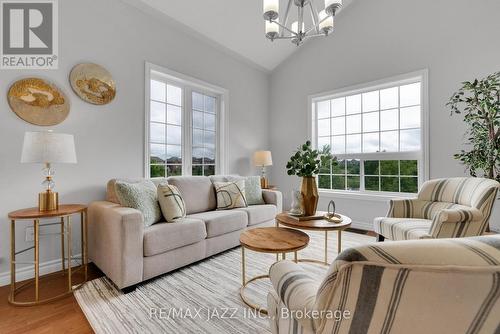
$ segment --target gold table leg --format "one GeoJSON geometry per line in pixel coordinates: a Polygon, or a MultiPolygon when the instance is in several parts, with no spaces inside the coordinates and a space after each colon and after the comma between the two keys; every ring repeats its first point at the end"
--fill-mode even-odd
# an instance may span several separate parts
{"type": "Polygon", "coordinates": [[[88,275],[87,270],[88,272],[88,251],[87,238],[88,218],[88,214],[86,210],[85,213],[82,212],[82,222],[81,220],[82,228],[82,237],[83,235],[82,243],[83,253],[82,258],[83,256],[84,274],[84,281],[87,281],[88,275]]]}
{"type": "Polygon", "coordinates": [[[15,220],[11,220],[11,261],[10,265],[11,273],[11,277],[10,298],[12,302],[15,302],[15,298],[16,280],[16,274],[15,269],[16,271],[15,258],[15,220]]]}
{"type": "Polygon", "coordinates": [[[286,258],[286,253],[282,253],[282,260],[285,260],[286,258]]]}
{"type": "Polygon", "coordinates": [[[35,302],[39,302],[39,220],[35,220],[34,223],[34,235],[35,251],[34,255],[35,269],[35,302]]]}
{"type": "Polygon", "coordinates": [[[341,243],[341,232],[342,232],[339,228],[338,233],[338,253],[340,254],[342,250],[341,243]]]}
{"type": "Polygon", "coordinates": [[[294,254],[294,262],[297,263],[298,261],[297,251],[295,251],[294,254]]]}
{"type": "Polygon", "coordinates": [[[246,281],[245,274],[245,247],[243,246],[241,246],[242,254],[242,286],[245,286],[246,281]]]}
{"type": "Polygon", "coordinates": [[[62,271],[64,272],[66,268],[65,267],[65,253],[64,228],[64,217],[62,217],[61,216],[60,221],[61,227],[60,225],[61,231],[61,247],[62,271]]]}
{"type": "Polygon", "coordinates": [[[325,257],[324,261],[325,265],[328,265],[328,231],[325,230],[325,243],[324,247],[325,257]]]}
{"type": "Polygon", "coordinates": [[[71,217],[67,216],[67,246],[68,266],[68,291],[72,291],[72,273],[71,262],[72,254],[71,250],[72,242],[71,219],[71,217]]]}

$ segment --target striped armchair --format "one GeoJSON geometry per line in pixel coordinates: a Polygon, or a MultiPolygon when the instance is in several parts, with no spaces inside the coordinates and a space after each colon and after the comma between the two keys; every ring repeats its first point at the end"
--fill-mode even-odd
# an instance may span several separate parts
{"type": "Polygon", "coordinates": [[[339,255],[320,284],[311,278],[298,264],[288,261],[280,261],[270,267],[270,277],[274,290],[268,294],[268,308],[271,329],[274,334],[283,333],[301,334],[306,333],[428,333],[497,333],[500,327],[500,236],[491,235],[456,239],[438,239],[384,243],[347,249],[339,255]]]}
{"type": "Polygon", "coordinates": [[[383,241],[385,237],[391,240],[400,240],[434,238],[450,238],[482,235],[486,230],[499,185],[497,181],[483,178],[463,177],[430,180],[424,183],[416,199],[405,199],[391,200],[387,217],[379,217],[374,219],[374,230],[379,236],[379,241],[383,241]]]}

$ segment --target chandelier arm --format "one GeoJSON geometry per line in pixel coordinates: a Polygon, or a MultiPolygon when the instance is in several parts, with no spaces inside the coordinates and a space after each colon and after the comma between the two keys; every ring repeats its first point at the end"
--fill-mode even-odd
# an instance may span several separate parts
{"type": "Polygon", "coordinates": [[[320,33],[318,28],[320,24],[329,18],[329,16],[327,16],[321,20],[314,26],[308,29],[305,33],[306,35],[310,33],[312,30],[316,29],[318,36],[322,36],[323,35],[324,37],[324,34],[320,33]]]}
{"type": "MultiPolygon", "coordinates": [[[[288,0],[288,3],[285,11],[283,25],[286,27],[287,24],[289,19],[289,14],[292,4],[293,0],[288,0]]],[[[284,30],[282,30],[281,33],[281,37],[284,37],[284,30]]]]}
{"type": "Polygon", "coordinates": [[[309,3],[310,10],[312,19],[313,25],[316,30],[316,33],[319,33],[319,29],[318,14],[314,6],[314,0],[311,0],[309,3]]]}
{"type": "MultiPolygon", "coordinates": [[[[278,25],[285,30],[289,32],[294,36],[298,36],[299,35],[284,25],[275,20],[272,20],[272,22],[278,25]]],[[[284,35],[284,34],[280,37],[287,37],[285,36],[284,35]]]]}

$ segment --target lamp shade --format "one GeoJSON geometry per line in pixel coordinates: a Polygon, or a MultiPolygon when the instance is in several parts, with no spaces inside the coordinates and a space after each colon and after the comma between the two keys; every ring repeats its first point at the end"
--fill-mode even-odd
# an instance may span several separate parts
{"type": "Polygon", "coordinates": [[[271,152],[269,151],[256,151],[254,154],[254,165],[257,166],[271,166],[272,164],[272,159],[271,152]]]}
{"type": "Polygon", "coordinates": [[[21,163],[75,163],[77,162],[73,135],[70,134],[56,133],[49,131],[45,132],[25,132],[21,161],[21,163]]]}

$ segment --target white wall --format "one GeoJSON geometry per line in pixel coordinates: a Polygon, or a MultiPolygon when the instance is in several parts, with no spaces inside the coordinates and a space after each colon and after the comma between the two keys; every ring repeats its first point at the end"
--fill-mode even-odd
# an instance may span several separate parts
{"type": "MultiPolygon", "coordinates": [[[[462,148],[464,127],[461,117],[451,117],[445,103],[462,81],[484,76],[500,69],[500,46],[498,42],[500,2],[496,0],[424,0],[420,1],[400,0],[355,0],[338,18],[333,36],[310,41],[278,67],[271,75],[270,134],[274,163],[271,182],[279,185],[289,203],[291,189],[299,184],[298,178],[286,176],[285,165],[292,151],[307,138],[307,96],[423,69],[429,69],[430,141],[430,178],[464,175],[464,168],[451,156],[462,148]]],[[[387,201],[371,201],[335,198],[339,210],[351,216],[354,220],[370,224],[373,217],[386,214],[387,201]]],[[[320,202],[321,208],[326,209],[327,198],[323,197],[320,202]]]]}
{"type": "MultiPolygon", "coordinates": [[[[225,88],[229,90],[229,116],[228,127],[231,140],[228,146],[229,173],[251,174],[257,172],[251,164],[250,157],[254,150],[268,148],[268,74],[188,34],[165,19],[159,19],[119,0],[59,0],[59,33],[60,57],[58,70],[32,71],[0,70],[0,281],[9,269],[9,226],[6,213],[24,207],[36,206],[37,193],[41,190],[41,165],[19,164],[24,132],[45,129],[26,123],[11,112],[6,99],[7,88],[17,79],[29,76],[40,76],[56,83],[69,97],[71,104],[70,116],[62,123],[52,128],[56,131],[75,134],[78,165],[57,165],[55,179],[62,203],[86,203],[104,198],[105,182],[112,177],[143,177],[144,121],[144,62],[148,61],[225,88]],[[84,102],[73,93],[68,82],[68,76],[72,67],[81,62],[93,62],[103,65],[112,73],[117,84],[117,96],[111,104],[104,106],[94,106],[84,102]]],[[[54,237],[44,237],[41,242],[41,262],[59,258],[59,240],[54,237]]],[[[18,229],[17,248],[21,249],[28,245],[24,241],[24,227],[28,223],[20,223],[18,229]]],[[[75,243],[74,252],[78,253],[79,244],[75,243]]],[[[32,252],[23,259],[31,259],[32,252]]]]}

